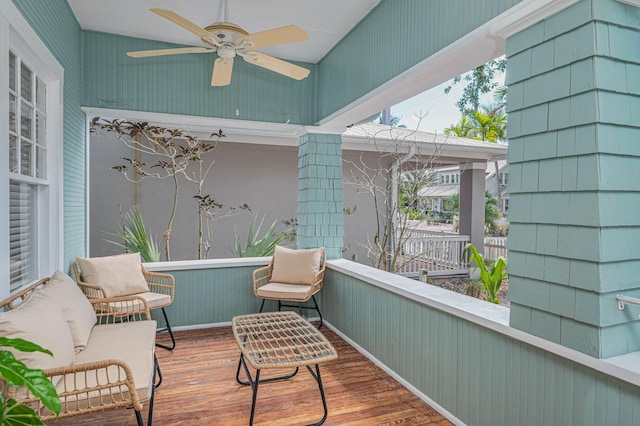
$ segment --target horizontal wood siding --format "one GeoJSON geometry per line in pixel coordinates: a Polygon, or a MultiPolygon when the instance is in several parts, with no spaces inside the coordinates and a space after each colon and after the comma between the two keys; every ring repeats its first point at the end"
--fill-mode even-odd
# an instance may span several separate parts
{"type": "Polygon", "coordinates": [[[432,55],[463,36],[521,1],[522,0],[479,0],[475,1],[461,0],[384,0],[321,60],[319,66],[318,97],[318,120],[324,118],[432,55]]]}
{"type": "Polygon", "coordinates": [[[477,324],[420,304],[404,297],[332,270],[328,270],[322,295],[324,316],[326,320],[455,416],[470,425],[567,425],[596,426],[606,424],[629,426],[640,423],[640,393],[636,387],[483,327],[477,324]]]}
{"type": "Polygon", "coordinates": [[[229,86],[213,88],[210,84],[215,54],[194,54],[144,58],[129,58],[125,52],[176,47],[167,43],[89,31],[84,31],[84,54],[85,78],[84,106],[224,118],[282,123],[288,120],[293,124],[313,124],[316,75],[316,64],[298,63],[311,70],[310,77],[297,81],[262,68],[248,64],[240,58],[235,59],[232,81],[229,86]]]}
{"type": "MultiPolygon", "coordinates": [[[[240,267],[236,268],[223,268],[180,271],[166,271],[174,276],[176,283],[176,289],[174,302],[166,310],[173,327],[209,324],[230,322],[234,316],[258,312],[260,306],[259,301],[253,294],[252,281],[252,272],[257,267],[240,267]]],[[[152,316],[162,324],[161,313],[154,312],[152,316]]]]}
{"type": "Polygon", "coordinates": [[[81,28],[66,0],[33,1],[29,0],[12,0],[15,5],[42,40],[64,69],[63,151],[64,175],[64,259],[66,268],[70,269],[71,263],[76,256],[85,256],[87,228],[86,207],[86,173],[85,116],[81,110],[82,86],[82,51],[81,28]]]}

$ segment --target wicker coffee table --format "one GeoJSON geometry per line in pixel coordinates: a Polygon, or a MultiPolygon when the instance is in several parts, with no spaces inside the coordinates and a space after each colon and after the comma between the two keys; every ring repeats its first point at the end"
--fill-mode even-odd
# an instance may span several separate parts
{"type": "Polygon", "coordinates": [[[324,411],[324,415],[321,420],[313,425],[321,425],[326,420],[328,411],[320,374],[319,364],[337,358],[337,352],[325,336],[306,320],[296,313],[292,312],[271,312],[234,317],[232,323],[233,332],[241,352],[236,377],[237,382],[242,385],[251,386],[253,391],[250,424],[253,424],[257,393],[259,384],[292,378],[297,374],[299,367],[305,366],[319,386],[324,411]],[[260,373],[262,369],[286,368],[295,368],[293,374],[260,380],[260,373]],[[248,381],[240,380],[241,367],[245,372],[248,381]],[[255,369],[255,378],[250,373],[247,362],[255,369]],[[310,367],[315,366],[315,370],[310,367]]]}

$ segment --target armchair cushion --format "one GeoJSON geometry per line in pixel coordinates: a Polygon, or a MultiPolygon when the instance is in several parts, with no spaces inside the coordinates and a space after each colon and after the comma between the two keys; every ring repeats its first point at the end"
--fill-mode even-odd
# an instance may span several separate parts
{"type": "Polygon", "coordinates": [[[294,250],[279,246],[276,246],[273,259],[273,269],[271,278],[271,282],[287,284],[310,285],[314,284],[314,280],[320,269],[323,250],[323,248],[294,250]]]}
{"type": "Polygon", "coordinates": [[[77,258],[81,270],[82,280],[85,282],[100,285],[103,289],[107,298],[131,295],[149,291],[148,285],[142,270],[141,260],[139,252],[118,255],[92,258],[77,258]]]}
{"type": "Polygon", "coordinates": [[[67,321],[73,340],[76,352],[84,349],[91,333],[91,331],[97,320],[95,311],[93,307],[81,290],[69,276],[61,271],[56,271],[51,278],[46,286],[38,291],[50,298],[51,301],[58,304],[62,309],[63,314],[67,321]]]}
{"type": "Polygon", "coordinates": [[[261,298],[272,299],[298,301],[305,301],[309,299],[312,293],[313,287],[309,285],[301,285],[297,284],[295,285],[272,282],[257,288],[256,296],[261,298]]]}
{"type": "Polygon", "coordinates": [[[15,357],[33,369],[46,369],[66,366],[73,364],[75,355],[73,338],[62,309],[57,303],[52,303],[51,299],[38,289],[29,299],[28,303],[23,303],[16,309],[0,313],[0,336],[11,338],[21,338],[37,344],[53,353],[53,357],[40,352],[26,352],[16,351],[9,347],[15,357]]]}

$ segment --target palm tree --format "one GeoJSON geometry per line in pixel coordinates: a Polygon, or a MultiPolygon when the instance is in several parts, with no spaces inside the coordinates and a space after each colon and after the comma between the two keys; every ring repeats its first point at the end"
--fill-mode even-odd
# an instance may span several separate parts
{"type": "Polygon", "coordinates": [[[444,134],[467,138],[473,138],[475,125],[474,124],[468,115],[463,115],[460,120],[457,124],[452,124],[448,127],[444,129],[444,134]]]}
{"type": "Polygon", "coordinates": [[[473,119],[472,121],[475,125],[473,129],[473,139],[481,140],[491,142],[497,142],[506,138],[507,115],[495,110],[493,105],[487,105],[482,107],[482,111],[474,111],[469,113],[473,119]]]}
{"type": "Polygon", "coordinates": [[[444,134],[491,142],[497,142],[506,139],[507,115],[502,112],[503,108],[495,104],[483,105],[479,111],[470,111],[463,115],[457,124],[453,124],[444,130],[444,134]]]}

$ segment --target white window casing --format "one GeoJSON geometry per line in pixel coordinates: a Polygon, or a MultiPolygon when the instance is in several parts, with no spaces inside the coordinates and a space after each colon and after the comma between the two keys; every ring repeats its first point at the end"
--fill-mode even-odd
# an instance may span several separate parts
{"type": "Polygon", "coordinates": [[[5,159],[0,171],[0,217],[0,252],[0,270],[5,276],[0,279],[0,299],[18,288],[10,288],[10,250],[22,250],[27,270],[32,269],[23,285],[50,275],[57,269],[63,268],[63,200],[62,151],[63,69],[10,0],[0,5],[0,53],[5,58],[0,69],[0,89],[6,100],[0,103],[0,127],[5,134],[0,139],[0,157],[5,159]],[[46,101],[38,104],[35,93],[16,103],[16,126],[9,128],[9,94],[18,95],[19,87],[9,88],[9,51],[15,55],[18,64],[16,72],[20,72],[22,63],[35,74],[29,90],[38,90],[38,94],[46,93],[46,101]],[[10,142],[23,141],[26,154],[14,159],[13,166],[9,171],[10,142]],[[23,112],[34,120],[38,113],[38,133],[35,120],[29,125],[28,120],[22,125],[20,117],[23,112]],[[22,239],[27,243],[32,235],[36,238],[31,244],[17,244],[15,239],[22,239]],[[10,241],[10,222],[13,226],[14,246],[10,241]]]}

